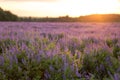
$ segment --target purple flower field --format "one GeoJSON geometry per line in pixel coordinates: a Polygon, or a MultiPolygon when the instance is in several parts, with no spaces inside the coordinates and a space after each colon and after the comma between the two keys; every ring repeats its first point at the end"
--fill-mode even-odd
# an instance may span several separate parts
{"type": "Polygon", "coordinates": [[[42,23],[36,22],[0,22],[0,80],[120,80],[120,61],[119,63],[120,57],[120,23],[76,23],[78,22],[72,23],[60,23],[40,22],[42,23]]]}
{"type": "Polygon", "coordinates": [[[17,37],[26,36],[27,35],[28,36],[28,35],[31,36],[32,35],[32,37],[36,37],[36,36],[39,36],[40,37],[39,35],[43,33],[48,34],[51,33],[51,34],[60,34],[63,33],[64,34],[67,35],[68,38],[73,38],[73,37],[78,39],[87,39],[87,38],[94,38],[99,40],[104,40],[108,38],[117,38],[120,39],[119,35],[120,35],[120,23],[49,23],[49,22],[48,23],[43,22],[43,23],[39,23],[39,22],[37,23],[37,22],[0,22],[0,33],[1,35],[4,35],[4,34],[9,34],[9,35],[3,37],[3,36],[0,36],[1,38],[4,38],[8,36],[10,37],[13,36],[14,38],[17,38],[13,36],[13,34],[12,33],[17,33],[17,37]],[[11,36],[9,36],[11,34],[11,36]]]}

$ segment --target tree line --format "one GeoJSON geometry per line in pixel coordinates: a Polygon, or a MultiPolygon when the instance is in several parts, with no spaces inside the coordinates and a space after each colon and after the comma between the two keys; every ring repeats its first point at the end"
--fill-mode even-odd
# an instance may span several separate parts
{"type": "Polygon", "coordinates": [[[120,14],[96,14],[83,16],[77,17],[69,17],[68,15],[54,18],[48,17],[42,17],[44,18],[36,17],[20,17],[14,14],[9,11],[6,11],[1,8],[0,9],[0,21],[18,21],[33,22],[120,22],[120,14]]]}
{"type": "Polygon", "coordinates": [[[18,17],[10,12],[11,11],[4,11],[1,7],[0,10],[0,21],[17,21],[18,19],[18,17]]]}

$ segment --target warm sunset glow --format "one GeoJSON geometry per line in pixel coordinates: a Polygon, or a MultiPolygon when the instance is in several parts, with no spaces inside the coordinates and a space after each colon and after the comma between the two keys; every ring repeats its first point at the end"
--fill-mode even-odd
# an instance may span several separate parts
{"type": "Polygon", "coordinates": [[[44,17],[48,16],[52,17],[61,16],[69,15],[70,16],[74,16],[74,17],[76,16],[92,14],[103,14],[118,13],[116,14],[120,13],[120,1],[118,0],[20,0],[22,1],[14,0],[0,0],[0,7],[5,8],[3,9],[9,10],[16,14],[20,16],[29,16],[44,17]]]}

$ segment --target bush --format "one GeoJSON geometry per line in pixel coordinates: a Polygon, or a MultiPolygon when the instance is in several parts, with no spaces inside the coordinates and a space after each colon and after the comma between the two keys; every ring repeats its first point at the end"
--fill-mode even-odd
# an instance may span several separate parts
{"type": "Polygon", "coordinates": [[[119,68],[120,64],[118,60],[116,58],[112,57],[112,55],[106,51],[101,50],[90,54],[85,54],[83,60],[82,67],[81,67],[79,72],[83,75],[84,78],[87,74],[90,78],[92,76],[90,74],[96,75],[95,76],[96,79],[100,79],[100,80],[104,78],[109,77],[110,79],[110,74],[113,75],[114,75],[118,68],[119,68]]]}

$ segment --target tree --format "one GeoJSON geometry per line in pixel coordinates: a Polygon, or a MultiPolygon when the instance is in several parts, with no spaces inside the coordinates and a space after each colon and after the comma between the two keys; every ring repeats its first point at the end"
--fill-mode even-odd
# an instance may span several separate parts
{"type": "Polygon", "coordinates": [[[1,7],[0,10],[0,21],[17,21],[18,19],[18,17],[10,12],[11,11],[4,11],[1,7]]]}

